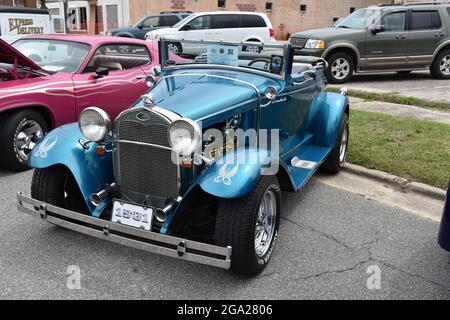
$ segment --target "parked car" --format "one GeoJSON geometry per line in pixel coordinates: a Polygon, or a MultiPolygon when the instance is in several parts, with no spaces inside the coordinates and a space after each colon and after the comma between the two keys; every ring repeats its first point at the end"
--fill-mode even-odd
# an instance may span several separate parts
{"type": "Polygon", "coordinates": [[[35,147],[30,158],[30,165],[36,169],[31,186],[31,197],[18,193],[19,210],[48,222],[100,238],[164,255],[233,270],[239,273],[253,275],[263,270],[270,260],[278,238],[282,203],[281,190],[299,192],[318,169],[335,174],[345,165],[349,133],[349,100],[342,94],[325,92],[324,60],[316,59],[308,63],[293,63],[292,48],[287,45],[262,45],[251,54],[242,49],[243,43],[208,42],[206,50],[199,63],[196,59],[177,63],[169,56],[171,40],[162,40],[160,44],[162,70],[155,66],[153,74],[161,79],[144,97],[118,116],[113,126],[106,112],[98,108],[89,108],[82,112],[78,123],[70,124],[53,131],[35,147]]]}
{"type": "Polygon", "coordinates": [[[163,12],[151,14],[144,17],[133,25],[131,27],[108,30],[106,34],[110,36],[117,36],[122,37],[139,39],[144,40],[147,33],[154,30],[171,27],[190,15],[193,12],[187,11],[169,11],[167,12],[163,12]]]}
{"type": "Polygon", "coordinates": [[[0,39],[0,153],[0,165],[13,170],[26,170],[28,157],[36,142],[52,129],[76,120],[83,109],[92,106],[102,107],[112,119],[148,90],[145,79],[152,66],[158,63],[158,49],[150,43],[139,40],[111,37],[48,35],[40,35],[21,39],[11,46],[0,39]]]}
{"type": "Polygon", "coordinates": [[[433,77],[439,79],[450,79],[450,4],[417,4],[411,3],[403,5],[391,5],[367,8],[358,10],[339,22],[332,28],[319,29],[296,33],[291,37],[290,42],[296,49],[296,54],[317,56],[326,59],[331,67],[327,72],[327,78],[330,83],[343,83],[348,81],[355,72],[394,71],[401,73],[408,73],[414,70],[429,69],[433,77]]]}
{"type": "MultiPolygon", "coordinates": [[[[156,41],[160,38],[171,39],[202,40],[215,41],[256,42],[269,44],[275,42],[275,32],[269,19],[266,14],[251,12],[229,12],[219,11],[217,12],[205,12],[193,14],[170,28],[152,31],[146,34],[146,39],[150,41],[156,41]]],[[[186,42],[174,41],[170,43],[170,49],[175,53],[179,54],[198,55],[204,52],[205,46],[197,42],[190,43],[186,42]]]]}
{"type": "Polygon", "coordinates": [[[45,34],[49,34],[54,33],[53,26],[50,20],[50,15],[48,10],[43,9],[20,7],[0,6],[0,38],[9,43],[13,42],[28,35],[45,34]]]}
{"type": "Polygon", "coordinates": [[[450,182],[449,180],[447,195],[446,203],[445,203],[443,215],[441,222],[438,240],[439,243],[442,248],[450,252],[450,182]]]}

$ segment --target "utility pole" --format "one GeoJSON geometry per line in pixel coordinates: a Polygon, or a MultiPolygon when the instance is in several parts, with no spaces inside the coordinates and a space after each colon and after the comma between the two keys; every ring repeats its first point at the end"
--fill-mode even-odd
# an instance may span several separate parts
{"type": "Polygon", "coordinates": [[[67,34],[71,33],[70,32],[70,30],[68,26],[68,0],[59,0],[62,2],[63,10],[64,29],[64,33],[67,34]]]}

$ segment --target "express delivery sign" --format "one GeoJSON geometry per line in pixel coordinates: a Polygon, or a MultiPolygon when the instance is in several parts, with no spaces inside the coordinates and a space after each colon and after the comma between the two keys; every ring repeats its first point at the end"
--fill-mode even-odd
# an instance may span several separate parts
{"type": "Polygon", "coordinates": [[[24,36],[41,34],[50,33],[50,24],[49,17],[44,15],[40,16],[36,15],[29,16],[25,15],[3,15],[0,17],[1,21],[1,31],[2,38],[4,38],[8,41],[13,41],[24,36]]]}

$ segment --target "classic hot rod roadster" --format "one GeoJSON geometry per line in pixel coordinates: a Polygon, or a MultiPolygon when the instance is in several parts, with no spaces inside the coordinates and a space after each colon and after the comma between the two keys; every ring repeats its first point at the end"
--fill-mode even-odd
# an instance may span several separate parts
{"type": "Polygon", "coordinates": [[[161,67],[155,67],[147,82],[156,82],[151,90],[130,108],[122,112],[112,125],[107,113],[95,106],[81,112],[79,122],[55,129],[38,144],[30,157],[30,166],[36,168],[31,187],[31,197],[18,193],[18,209],[53,224],[114,242],[160,254],[232,270],[239,273],[253,275],[262,271],[272,256],[279,232],[282,191],[298,192],[318,169],[333,174],[338,173],[345,164],[349,133],[349,102],[344,93],[327,93],[324,72],[327,63],[320,59],[297,61],[290,45],[269,45],[249,43],[198,42],[204,53],[179,62],[170,59],[169,43],[162,39],[160,45],[161,67]]]}

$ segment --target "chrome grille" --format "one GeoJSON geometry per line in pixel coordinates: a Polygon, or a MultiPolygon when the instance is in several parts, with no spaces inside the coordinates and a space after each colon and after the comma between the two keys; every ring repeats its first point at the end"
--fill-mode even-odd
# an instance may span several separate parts
{"type": "Polygon", "coordinates": [[[137,108],[124,113],[116,120],[115,135],[115,153],[114,157],[116,177],[125,200],[130,200],[150,206],[162,207],[166,200],[179,195],[179,181],[178,166],[173,164],[168,139],[168,130],[171,122],[163,116],[149,109],[137,108]]]}
{"type": "Polygon", "coordinates": [[[306,43],[307,39],[303,38],[297,38],[293,37],[290,39],[291,45],[297,48],[295,49],[299,49],[304,48],[304,47],[306,43]]]}

